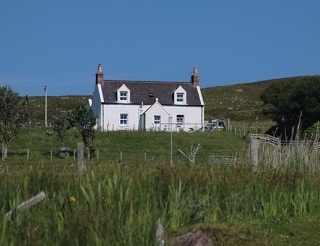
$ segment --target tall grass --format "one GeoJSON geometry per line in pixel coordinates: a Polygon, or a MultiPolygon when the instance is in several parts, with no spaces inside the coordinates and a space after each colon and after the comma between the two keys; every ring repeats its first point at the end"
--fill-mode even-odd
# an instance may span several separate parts
{"type": "Polygon", "coordinates": [[[22,172],[0,173],[0,183],[2,203],[0,210],[3,214],[31,196],[43,190],[48,196],[46,200],[27,211],[17,212],[12,222],[2,222],[0,228],[0,244],[29,244],[49,242],[53,244],[78,244],[82,245],[93,244],[132,245],[155,245],[155,224],[159,216],[164,223],[167,238],[177,231],[201,224],[211,224],[240,221],[286,219],[308,213],[312,214],[319,213],[319,180],[318,169],[309,170],[302,166],[284,166],[280,169],[264,167],[254,171],[247,164],[239,163],[235,165],[198,166],[193,168],[182,166],[129,165],[125,166],[113,165],[89,165],[85,173],[79,176],[72,171],[31,172],[26,175],[22,172]]]}
{"type": "MultiPolygon", "coordinates": [[[[208,165],[200,160],[193,168],[176,158],[173,168],[166,161],[154,163],[147,161],[127,160],[123,163],[99,161],[87,162],[85,173],[79,175],[75,172],[74,161],[58,159],[51,162],[40,160],[30,168],[30,162],[22,162],[18,160],[1,163],[0,174],[0,196],[2,201],[0,211],[3,215],[10,210],[14,211],[14,219],[9,222],[4,219],[0,223],[0,245],[58,244],[79,245],[156,245],[156,222],[159,217],[164,223],[166,239],[186,228],[195,228],[201,225],[213,225],[223,223],[249,222],[259,220],[267,221],[286,220],[306,214],[313,215],[320,213],[319,199],[320,195],[319,156],[318,152],[305,146],[294,146],[289,149],[278,149],[261,145],[259,156],[259,169],[252,169],[245,155],[232,164],[226,165],[208,165]],[[15,209],[19,204],[43,190],[48,196],[44,201],[28,210],[20,212],[15,209]],[[9,165],[10,171],[6,170],[5,165],[9,165]]],[[[98,138],[99,145],[106,141],[107,146],[119,144],[120,149],[127,146],[119,143],[126,143],[134,136],[140,149],[146,148],[153,142],[167,144],[167,135],[154,133],[155,141],[144,133],[123,133],[119,134],[109,133],[98,138]],[[103,138],[107,136],[117,141],[103,138]]],[[[204,150],[206,155],[221,142],[227,149],[230,143],[222,142],[224,138],[229,138],[228,133],[214,133],[210,135],[192,135],[192,141],[197,141],[206,136],[204,150]]],[[[183,134],[175,134],[176,146],[186,147],[184,142],[186,138],[183,134]]],[[[168,148],[159,148],[160,152],[166,153],[168,148]]]]}

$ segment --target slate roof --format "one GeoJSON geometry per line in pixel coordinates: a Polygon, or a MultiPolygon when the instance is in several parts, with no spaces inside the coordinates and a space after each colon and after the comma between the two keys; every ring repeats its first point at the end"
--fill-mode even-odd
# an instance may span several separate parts
{"type": "Polygon", "coordinates": [[[119,80],[103,80],[102,86],[102,90],[104,98],[104,103],[109,104],[117,103],[116,92],[118,88],[124,84],[130,91],[130,98],[131,104],[141,104],[142,102],[147,105],[154,104],[157,97],[160,104],[165,105],[173,105],[174,100],[173,96],[173,92],[180,86],[186,91],[187,97],[187,106],[200,106],[201,103],[197,89],[191,82],[181,82],[147,81],[141,81],[119,80]]]}

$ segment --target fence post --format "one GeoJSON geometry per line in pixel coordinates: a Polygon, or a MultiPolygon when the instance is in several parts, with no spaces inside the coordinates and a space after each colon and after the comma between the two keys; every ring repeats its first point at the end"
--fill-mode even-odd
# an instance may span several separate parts
{"type": "Polygon", "coordinates": [[[27,149],[27,162],[29,159],[29,149],[27,149]]]}
{"type": "Polygon", "coordinates": [[[50,153],[50,157],[52,162],[53,156],[53,151],[51,149],[50,153]]]}
{"type": "Polygon", "coordinates": [[[250,157],[251,165],[255,168],[259,167],[258,166],[258,151],[260,143],[259,139],[253,139],[251,136],[250,141],[250,157]]]}
{"type": "Polygon", "coordinates": [[[157,241],[159,246],[163,246],[165,245],[164,238],[164,227],[162,223],[160,218],[159,217],[156,223],[156,235],[157,241]]]}
{"type": "MultiPolygon", "coordinates": [[[[35,205],[40,202],[46,198],[46,195],[43,191],[41,192],[35,196],[24,202],[19,205],[16,210],[18,211],[22,211],[27,209],[35,205]]],[[[10,210],[5,216],[7,221],[13,220],[14,216],[14,210],[10,210]]]]}
{"type": "Polygon", "coordinates": [[[81,143],[77,143],[77,165],[78,173],[81,173],[85,167],[84,154],[84,144],[80,142],[81,143]]]}

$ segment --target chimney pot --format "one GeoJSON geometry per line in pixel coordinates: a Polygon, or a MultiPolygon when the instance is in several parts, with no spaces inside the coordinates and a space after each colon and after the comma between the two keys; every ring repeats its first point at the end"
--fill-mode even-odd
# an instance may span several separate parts
{"type": "Polygon", "coordinates": [[[199,86],[199,76],[197,67],[194,67],[193,70],[193,72],[191,76],[191,81],[194,87],[199,86]]]}
{"type": "Polygon", "coordinates": [[[98,66],[98,72],[102,72],[102,65],[100,63],[98,66]]]}
{"type": "Polygon", "coordinates": [[[96,84],[102,84],[104,79],[104,74],[102,70],[102,66],[100,63],[98,66],[98,70],[96,74],[96,84]]]}

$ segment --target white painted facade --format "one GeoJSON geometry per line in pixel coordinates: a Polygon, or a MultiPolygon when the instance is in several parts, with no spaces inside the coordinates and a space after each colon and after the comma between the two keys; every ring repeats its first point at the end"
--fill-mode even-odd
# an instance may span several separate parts
{"type": "Polygon", "coordinates": [[[187,131],[191,128],[196,129],[204,128],[204,104],[199,85],[196,89],[201,103],[198,105],[187,105],[187,99],[188,95],[185,89],[179,86],[173,91],[172,90],[173,101],[172,105],[162,105],[160,99],[154,98],[153,104],[131,103],[130,98],[132,98],[130,90],[125,83],[120,86],[114,92],[117,98],[117,101],[111,103],[105,101],[103,90],[103,88],[100,83],[96,83],[92,101],[92,106],[94,114],[97,118],[97,129],[103,131],[136,130],[143,130],[170,131],[171,127],[173,131],[187,131]],[[123,93],[127,91],[129,93],[123,93]]]}

